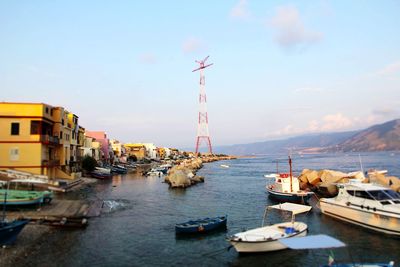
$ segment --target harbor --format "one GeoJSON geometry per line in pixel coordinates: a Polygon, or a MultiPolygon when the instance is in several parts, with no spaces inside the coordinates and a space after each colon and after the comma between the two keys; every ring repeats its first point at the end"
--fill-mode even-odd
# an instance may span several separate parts
{"type": "MultiPolygon", "coordinates": [[[[268,198],[265,187],[266,182],[263,174],[275,172],[275,155],[252,158],[242,158],[223,161],[230,168],[222,168],[219,161],[204,164],[197,174],[205,177],[205,182],[188,188],[172,188],[158,176],[143,176],[140,172],[118,175],[108,180],[97,180],[92,186],[63,195],[69,199],[102,200],[104,204],[100,216],[91,218],[85,229],[62,229],[39,225],[29,225],[20,235],[15,245],[1,250],[3,260],[7,258],[7,266],[35,266],[39,265],[52,266],[172,266],[183,265],[206,266],[320,266],[328,262],[328,252],[323,250],[308,250],[302,251],[286,250],[241,256],[233,249],[228,249],[230,245],[225,238],[246,229],[260,227],[265,207],[276,203],[268,198]],[[175,231],[176,223],[198,218],[222,215],[228,215],[227,228],[216,231],[206,235],[194,236],[176,236],[175,231]],[[34,242],[28,241],[24,234],[32,234],[32,227],[42,233],[34,242]]],[[[397,248],[400,241],[392,236],[366,229],[334,219],[321,213],[318,208],[314,207],[310,212],[296,216],[296,220],[302,221],[308,225],[309,235],[326,234],[343,241],[348,247],[334,250],[335,259],[339,262],[400,262],[397,248]]],[[[293,173],[298,174],[305,168],[323,169],[324,168],[339,169],[344,172],[358,170],[358,154],[326,154],[324,155],[306,155],[302,157],[293,157],[293,173]]],[[[377,168],[390,170],[391,175],[399,176],[398,156],[383,152],[363,154],[364,168],[377,168]]],[[[270,223],[280,222],[280,215],[272,216],[270,223]]]]}

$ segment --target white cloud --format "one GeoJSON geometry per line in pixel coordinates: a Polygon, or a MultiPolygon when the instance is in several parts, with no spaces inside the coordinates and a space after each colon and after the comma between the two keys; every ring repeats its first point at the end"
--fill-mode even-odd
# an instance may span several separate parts
{"type": "Polygon", "coordinates": [[[230,13],[230,17],[237,19],[246,19],[250,17],[250,13],[248,9],[248,4],[247,0],[239,0],[239,1],[232,9],[230,13]]]}
{"type": "Polygon", "coordinates": [[[142,63],[149,64],[153,64],[157,62],[155,55],[151,53],[143,53],[139,55],[139,61],[142,63]]]}
{"type": "Polygon", "coordinates": [[[278,7],[276,11],[276,15],[271,18],[268,23],[276,32],[276,42],[283,47],[288,48],[295,47],[299,45],[309,45],[319,41],[323,38],[322,32],[312,31],[305,28],[304,24],[299,12],[296,7],[289,5],[285,6],[278,7]]]}
{"type": "Polygon", "coordinates": [[[323,118],[323,122],[320,128],[322,132],[323,131],[330,131],[343,130],[348,129],[353,126],[354,123],[353,123],[352,119],[349,118],[340,113],[336,113],[338,114],[327,115],[323,118]]]}
{"type": "Polygon", "coordinates": [[[184,53],[192,53],[203,52],[205,49],[206,51],[206,46],[203,41],[200,40],[200,39],[193,37],[189,37],[191,38],[186,39],[183,44],[183,49],[184,53]]]}
{"type": "Polygon", "coordinates": [[[386,77],[400,77],[400,61],[393,63],[386,66],[382,69],[377,72],[378,75],[386,77]]]}

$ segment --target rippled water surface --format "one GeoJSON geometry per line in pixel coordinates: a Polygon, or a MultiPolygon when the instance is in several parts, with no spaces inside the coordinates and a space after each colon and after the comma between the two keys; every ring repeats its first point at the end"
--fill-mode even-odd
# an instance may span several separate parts
{"type": "MultiPolygon", "coordinates": [[[[91,219],[87,230],[67,231],[57,231],[50,246],[37,257],[29,259],[20,265],[41,266],[317,266],[327,263],[329,250],[282,251],[252,255],[239,256],[234,249],[227,250],[229,245],[224,237],[242,230],[260,226],[265,206],[270,204],[265,191],[266,180],[262,175],[276,171],[275,155],[265,157],[241,159],[206,164],[197,174],[205,176],[205,183],[186,189],[171,189],[157,177],[143,177],[137,174],[131,174],[114,177],[113,181],[98,182],[89,197],[106,200],[101,217],[91,219]],[[197,237],[179,238],[175,236],[174,227],[175,223],[197,218],[228,214],[228,230],[197,237]],[[231,168],[221,168],[219,164],[227,164],[231,168]]],[[[358,261],[387,262],[391,259],[400,264],[400,239],[373,232],[332,219],[314,209],[309,214],[298,216],[297,220],[307,222],[310,234],[326,233],[340,239],[347,244],[347,248],[336,249],[332,252],[338,260],[343,259],[358,261]]],[[[360,170],[359,154],[333,154],[331,155],[315,155],[293,156],[293,165],[295,174],[301,172],[302,168],[319,169],[328,168],[346,172],[360,170]]],[[[387,169],[391,175],[400,176],[399,153],[360,154],[364,171],[370,168],[387,169]]],[[[288,168],[285,160],[278,166],[282,171],[288,168]]],[[[279,219],[276,214],[271,220],[279,219]]]]}

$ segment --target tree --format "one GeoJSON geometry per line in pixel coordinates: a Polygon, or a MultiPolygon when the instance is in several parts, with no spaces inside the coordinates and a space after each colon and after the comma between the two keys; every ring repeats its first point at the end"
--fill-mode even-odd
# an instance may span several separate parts
{"type": "Polygon", "coordinates": [[[97,165],[97,161],[92,157],[87,155],[83,158],[82,163],[82,168],[87,171],[90,172],[94,170],[97,165]]]}

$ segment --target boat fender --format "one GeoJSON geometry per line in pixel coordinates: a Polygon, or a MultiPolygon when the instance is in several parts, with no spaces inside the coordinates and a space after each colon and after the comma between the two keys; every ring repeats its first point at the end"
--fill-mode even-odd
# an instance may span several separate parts
{"type": "Polygon", "coordinates": [[[376,207],[375,208],[374,206],[373,211],[376,212],[376,207]]]}
{"type": "Polygon", "coordinates": [[[363,205],[360,206],[362,210],[364,207],[363,205]]]}
{"type": "Polygon", "coordinates": [[[204,231],[204,228],[201,224],[198,228],[198,230],[199,232],[204,231]]]}
{"type": "Polygon", "coordinates": [[[350,202],[346,202],[346,205],[349,206],[350,206],[351,203],[350,202]]]}
{"type": "Polygon", "coordinates": [[[369,206],[366,206],[366,209],[369,210],[370,209],[369,206]]]}

